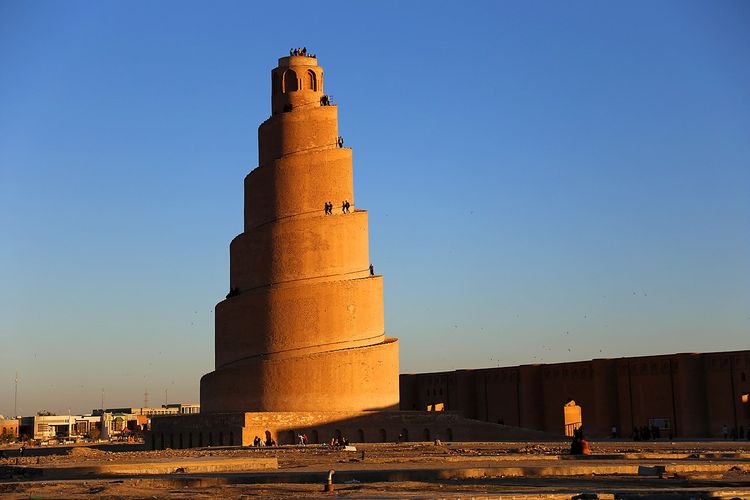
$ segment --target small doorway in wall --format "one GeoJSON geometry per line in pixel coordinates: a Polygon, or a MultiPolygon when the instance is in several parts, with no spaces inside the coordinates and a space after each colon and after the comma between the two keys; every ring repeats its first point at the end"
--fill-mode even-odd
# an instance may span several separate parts
{"type": "Polygon", "coordinates": [[[311,434],[312,443],[317,444],[319,443],[319,434],[317,430],[313,430],[311,434]]]}
{"type": "Polygon", "coordinates": [[[399,437],[399,441],[402,442],[408,442],[409,440],[408,429],[404,428],[404,430],[403,428],[401,434],[399,437]]]}
{"type": "Polygon", "coordinates": [[[384,442],[383,443],[387,442],[387,437],[386,430],[381,428],[379,431],[379,434],[380,442],[384,442]]]}
{"type": "Polygon", "coordinates": [[[564,414],[564,435],[567,437],[573,437],[575,431],[582,426],[582,408],[576,404],[575,400],[571,399],[563,406],[564,414]]]}
{"type": "Polygon", "coordinates": [[[363,443],[365,442],[365,437],[363,429],[358,429],[357,432],[358,441],[356,442],[363,443]]]}

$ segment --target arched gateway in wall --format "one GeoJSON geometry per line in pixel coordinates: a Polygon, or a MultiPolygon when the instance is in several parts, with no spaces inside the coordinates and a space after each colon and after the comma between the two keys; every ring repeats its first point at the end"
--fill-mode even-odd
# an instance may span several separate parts
{"type": "Polygon", "coordinates": [[[574,434],[575,430],[579,429],[583,425],[582,410],[581,406],[577,405],[575,401],[571,399],[563,406],[564,426],[564,435],[571,438],[574,434]]]}

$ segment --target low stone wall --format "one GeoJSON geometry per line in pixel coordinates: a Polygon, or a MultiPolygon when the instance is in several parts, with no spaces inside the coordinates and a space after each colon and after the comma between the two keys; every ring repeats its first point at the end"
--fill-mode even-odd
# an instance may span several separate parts
{"type": "Polygon", "coordinates": [[[559,436],[532,430],[467,419],[456,413],[448,412],[423,412],[396,411],[392,412],[258,412],[186,415],[157,417],[152,420],[152,431],[147,435],[147,449],[183,448],[213,446],[248,446],[252,444],[256,436],[265,441],[271,439],[280,445],[297,443],[299,434],[306,434],[310,444],[328,443],[333,439],[345,437],[352,443],[363,442],[430,441],[437,439],[449,441],[557,440],[559,436]]]}
{"type": "Polygon", "coordinates": [[[224,413],[220,414],[200,414],[165,416],[152,417],[151,431],[147,433],[146,440],[147,449],[153,450],[170,448],[177,449],[212,446],[230,446],[248,444],[243,442],[244,417],[243,413],[224,413]]]}

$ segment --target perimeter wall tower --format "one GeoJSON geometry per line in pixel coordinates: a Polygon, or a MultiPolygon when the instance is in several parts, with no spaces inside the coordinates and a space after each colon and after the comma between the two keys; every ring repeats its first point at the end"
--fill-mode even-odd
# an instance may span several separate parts
{"type": "Polygon", "coordinates": [[[230,293],[215,308],[215,371],[202,376],[200,391],[202,413],[273,412],[398,410],[399,402],[398,339],[385,337],[382,276],[371,275],[368,242],[368,212],[354,207],[352,152],[339,141],[337,106],[330,104],[323,91],[324,74],[315,57],[295,55],[280,58],[271,74],[272,114],[258,129],[259,165],[245,178],[244,231],[230,243],[230,293]]]}

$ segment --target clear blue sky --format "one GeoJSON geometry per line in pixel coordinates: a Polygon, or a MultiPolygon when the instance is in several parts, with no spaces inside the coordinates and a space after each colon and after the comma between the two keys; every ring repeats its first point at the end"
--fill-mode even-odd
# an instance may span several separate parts
{"type": "Polygon", "coordinates": [[[354,151],[356,206],[370,210],[370,247],[375,270],[385,276],[386,333],[400,338],[402,373],[692,351],[750,349],[750,3],[741,1],[408,3],[402,2],[278,3],[272,8],[258,2],[0,1],[0,413],[13,413],[13,373],[20,371],[19,412],[85,410],[97,407],[104,387],[106,405],[141,405],[147,387],[151,404],[163,404],[165,387],[171,401],[198,401],[198,378],[213,368],[213,309],[228,290],[228,243],[242,228],[242,180],[257,162],[257,127],[270,113],[270,71],[293,45],[311,48],[326,71],[326,89],[340,105],[340,132],[354,151]]]}

